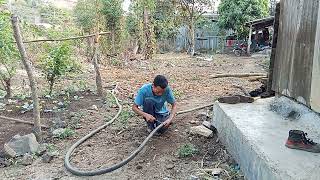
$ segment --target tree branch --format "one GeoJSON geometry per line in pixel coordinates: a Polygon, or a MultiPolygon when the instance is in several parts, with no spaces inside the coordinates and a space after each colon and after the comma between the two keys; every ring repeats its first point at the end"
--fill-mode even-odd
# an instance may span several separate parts
{"type": "MultiPolygon", "coordinates": [[[[97,34],[89,34],[91,35],[79,36],[66,38],[58,39],[43,39],[35,40],[25,41],[22,43],[28,43],[41,42],[56,41],[63,41],[72,40],[86,38],[93,37],[97,34]]],[[[105,35],[110,34],[110,32],[100,32],[99,35],[105,35]]],[[[13,42],[11,43],[15,43],[17,42],[13,42]]]]}
{"type": "Polygon", "coordinates": [[[196,22],[204,13],[205,13],[207,12],[205,11],[201,12],[195,19],[196,22]]]}
{"type": "Polygon", "coordinates": [[[2,89],[5,88],[5,85],[4,80],[1,79],[0,81],[3,87],[4,88],[1,88],[1,85],[0,88],[1,90],[5,90],[6,89],[2,89]]]}
{"type": "MultiPolygon", "coordinates": [[[[7,120],[7,121],[11,121],[19,123],[29,124],[30,125],[34,125],[34,122],[31,122],[19,119],[12,118],[3,116],[0,116],[0,119],[7,120]]],[[[49,128],[49,127],[45,125],[41,125],[42,128],[49,128]]]]}
{"type": "Polygon", "coordinates": [[[5,64],[3,64],[8,74],[10,79],[12,78],[12,74],[11,74],[8,66],[4,63],[5,64]]]}
{"type": "Polygon", "coordinates": [[[181,6],[184,6],[185,10],[186,8],[189,13],[190,16],[192,13],[189,8],[189,7],[188,3],[183,0],[178,1],[180,2],[181,6]]]}

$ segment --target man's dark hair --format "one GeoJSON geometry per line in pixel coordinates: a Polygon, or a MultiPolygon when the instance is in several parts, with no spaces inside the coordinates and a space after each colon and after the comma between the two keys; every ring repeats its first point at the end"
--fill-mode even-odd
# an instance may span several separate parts
{"type": "Polygon", "coordinates": [[[157,75],[154,80],[153,83],[155,87],[159,86],[163,89],[165,89],[168,85],[168,81],[165,76],[159,75],[157,75]]]}

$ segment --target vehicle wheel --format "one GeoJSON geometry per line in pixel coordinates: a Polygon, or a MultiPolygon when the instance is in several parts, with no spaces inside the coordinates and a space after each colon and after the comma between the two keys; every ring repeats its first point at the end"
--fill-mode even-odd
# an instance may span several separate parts
{"type": "Polygon", "coordinates": [[[237,57],[241,56],[241,51],[239,50],[235,50],[234,53],[236,57],[237,55],[237,57]]]}

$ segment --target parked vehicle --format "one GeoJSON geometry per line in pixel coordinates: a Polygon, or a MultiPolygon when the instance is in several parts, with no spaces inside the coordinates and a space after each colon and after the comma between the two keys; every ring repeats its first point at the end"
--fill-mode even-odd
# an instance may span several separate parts
{"type": "Polygon", "coordinates": [[[243,43],[239,44],[236,44],[234,47],[233,51],[236,56],[240,56],[248,54],[247,53],[247,45],[243,43]]]}

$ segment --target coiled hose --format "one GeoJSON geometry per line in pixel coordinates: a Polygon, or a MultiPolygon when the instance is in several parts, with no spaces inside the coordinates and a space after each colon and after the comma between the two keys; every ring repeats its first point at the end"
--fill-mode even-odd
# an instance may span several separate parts
{"type": "MultiPolygon", "coordinates": [[[[65,156],[64,163],[67,170],[73,174],[79,176],[93,176],[100,175],[111,172],[123,166],[133,159],[144,147],[146,144],[157,131],[165,125],[162,123],[153,130],[142,143],[133,153],[125,159],[118,163],[109,167],[107,167],[100,169],[85,171],[87,170],[80,170],[74,167],[70,164],[70,158],[76,148],[90,138],[101,130],[105,128],[109,125],[113,123],[118,117],[122,111],[122,106],[115,95],[113,89],[112,94],[115,99],[116,103],[119,108],[118,112],[117,113],[110,121],[94,130],[87,135],[83,137],[70,147],[65,156]]],[[[181,114],[193,111],[214,105],[212,104],[211,104],[199,107],[188,110],[178,112],[177,114],[181,114]]]]}

